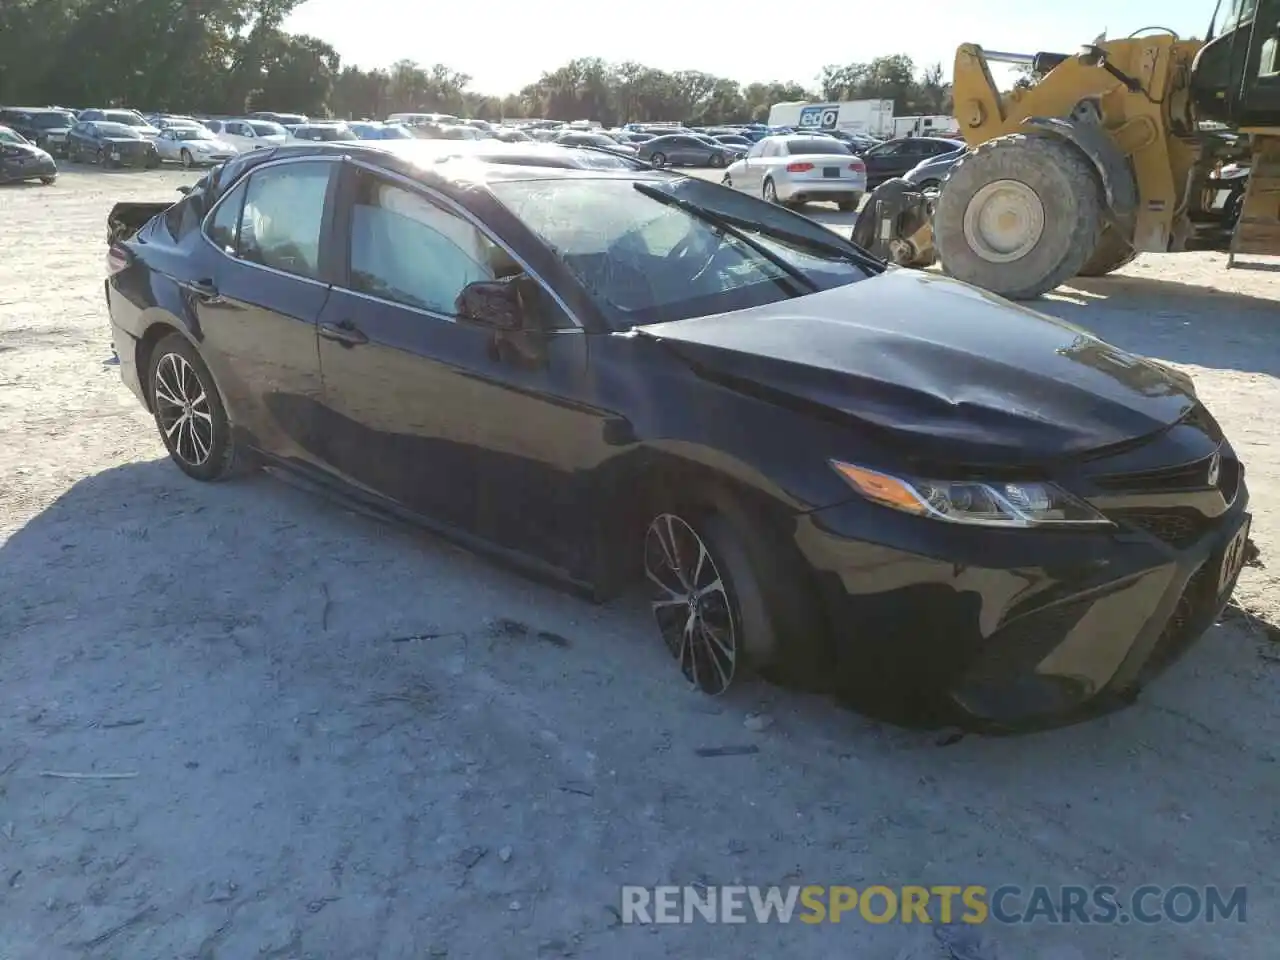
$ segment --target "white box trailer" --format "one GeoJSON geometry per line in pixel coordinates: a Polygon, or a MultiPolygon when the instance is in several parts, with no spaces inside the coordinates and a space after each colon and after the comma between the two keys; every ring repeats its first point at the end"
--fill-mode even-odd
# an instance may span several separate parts
{"type": "Polygon", "coordinates": [[[921,115],[921,116],[894,117],[892,135],[896,137],[911,136],[935,136],[948,137],[960,135],[960,128],[958,122],[954,117],[942,115],[921,115]]]}
{"type": "Polygon", "coordinates": [[[860,100],[856,101],[818,103],[802,102],[786,102],[772,105],[768,121],[768,125],[885,137],[891,136],[893,131],[893,100],[860,100]]]}

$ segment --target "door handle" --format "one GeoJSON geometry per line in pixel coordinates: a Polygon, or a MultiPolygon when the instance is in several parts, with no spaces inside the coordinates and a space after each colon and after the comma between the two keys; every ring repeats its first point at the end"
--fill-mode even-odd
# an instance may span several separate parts
{"type": "Polygon", "coordinates": [[[223,301],[215,284],[210,280],[205,280],[184,281],[180,282],[180,286],[207,303],[219,303],[223,301]]]}
{"type": "Polygon", "coordinates": [[[325,322],[318,324],[318,332],[321,337],[337,342],[349,347],[368,343],[369,339],[367,335],[356,327],[349,319],[336,324],[325,322]]]}

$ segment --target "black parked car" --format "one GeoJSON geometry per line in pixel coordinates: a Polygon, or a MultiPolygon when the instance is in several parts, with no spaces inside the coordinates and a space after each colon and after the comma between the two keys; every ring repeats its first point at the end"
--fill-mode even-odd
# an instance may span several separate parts
{"type": "Polygon", "coordinates": [[[198,480],[215,480],[262,462],[304,477],[320,488],[429,526],[606,598],[636,579],[649,585],[657,627],[687,679],[709,694],[725,690],[747,665],[844,679],[977,726],[1039,725],[1122,703],[1198,636],[1225,604],[1242,565],[1249,526],[1243,467],[1185,375],[1097,340],[1078,329],[943,277],[886,267],[808,218],[713,184],[663,171],[562,169],[433,159],[420,142],[283,146],[230,160],[129,241],[112,243],[105,289],[122,378],[150,411],[177,467],[198,480]]]}
{"type": "Polygon", "coordinates": [[[137,128],[123,124],[101,121],[79,121],[71,130],[68,140],[68,158],[76,162],[93,162],[105,167],[129,166],[152,168],[158,167],[161,162],[155,143],[138,132],[137,128]]]}
{"type": "Polygon", "coordinates": [[[0,108],[0,123],[12,129],[29,141],[53,156],[66,156],[67,134],[77,120],[71,111],[54,108],[0,108]]]}
{"type": "Polygon", "coordinates": [[[906,137],[883,142],[859,152],[867,167],[867,189],[872,190],[887,180],[902,176],[924,160],[965,149],[966,145],[963,141],[929,137],[906,137]]]}
{"type": "Polygon", "coordinates": [[[53,184],[57,177],[57,168],[53,157],[46,151],[34,145],[17,132],[5,126],[0,126],[0,184],[33,180],[38,180],[47,185],[53,184]]]}

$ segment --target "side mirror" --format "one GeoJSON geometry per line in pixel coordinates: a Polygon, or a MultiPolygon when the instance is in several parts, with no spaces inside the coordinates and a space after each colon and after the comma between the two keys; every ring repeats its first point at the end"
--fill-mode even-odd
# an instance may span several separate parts
{"type": "Polygon", "coordinates": [[[465,286],[457,297],[456,306],[459,315],[479,321],[504,330],[517,330],[523,327],[523,306],[515,283],[511,280],[501,281],[476,281],[465,286]]]}

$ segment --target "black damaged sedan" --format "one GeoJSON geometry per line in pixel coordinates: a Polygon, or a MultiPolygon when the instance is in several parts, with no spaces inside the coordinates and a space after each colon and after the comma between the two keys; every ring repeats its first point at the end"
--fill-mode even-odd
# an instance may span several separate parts
{"type": "MultiPolygon", "coordinates": [[[[176,466],[201,481],[264,464],[605,598],[636,580],[647,584],[659,633],[685,678],[706,693],[719,694],[752,667],[782,678],[818,676],[912,716],[999,730],[1062,723],[1122,704],[1204,632],[1229,598],[1244,560],[1250,520],[1243,465],[1184,374],[1105,344],[1082,331],[942,277],[885,267],[834,233],[796,214],[712,184],[661,171],[556,169],[462,158],[435,160],[413,140],[285,147],[232,160],[110,252],[106,292],[122,377],[151,412],[176,466]]],[[[166,205],[132,211],[138,222],[166,205]]]]}
{"type": "Polygon", "coordinates": [[[49,186],[56,181],[58,172],[56,163],[49,153],[31,143],[14,130],[0,125],[0,184],[37,180],[49,186]]]}

